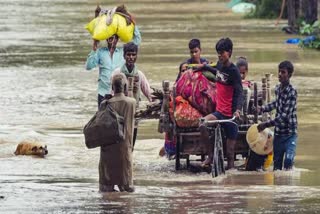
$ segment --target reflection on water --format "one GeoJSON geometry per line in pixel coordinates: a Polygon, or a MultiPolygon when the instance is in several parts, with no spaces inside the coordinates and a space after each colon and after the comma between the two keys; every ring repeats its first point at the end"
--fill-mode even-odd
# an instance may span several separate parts
{"type": "MultiPolygon", "coordinates": [[[[217,61],[214,46],[220,37],[229,36],[234,42],[234,56],[246,56],[249,60],[249,78],[255,80],[261,80],[261,75],[268,72],[274,74],[272,85],[277,83],[277,66],[280,61],[288,59],[293,61],[296,69],[292,82],[298,87],[299,135],[295,168],[294,172],[253,172],[229,171],[226,175],[216,178],[204,172],[195,174],[186,170],[174,171],[174,162],[158,157],[158,152],[163,144],[162,134],[157,133],[157,121],[144,121],[140,124],[138,140],[134,155],[134,181],[137,191],[133,194],[117,193],[102,195],[98,193],[98,167],[99,149],[85,149],[82,128],[96,110],[96,98],[97,72],[85,72],[84,62],[91,47],[91,41],[88,34],[83,27],[92,17],[96,2],[84,0],[45,1],[41,0],[0,0],[0,89],[1,93],[0,106],[0,213],[106,213],[201,213],[205,212],[226,213],[314,213],[320,210],[319,151],[320,125],[317,119],[320,100],[319,86],[319,51],[303,50],[283,42],[289,37],[276,28],[273,20],[246,20],[233,14],[225,8],[225,1],[157,1],[145,0],[129,1],[125,4],[136,16],[143,38],[139,53],[138,64],[140,69],[145,72],[152,86],[160,87],[162,79],[175,80],[179,63],[188,57],[187,41],[197,36],[202,42],[203,56],[213,61],[217,61]],[[25,156],[13,156],[16,145],[24,139],[32,139],[48,145],[49,155],[44,159],[25,156]]],[[[119,3],[117,1],[101,2],[111,7],[119,3]]]]}
{"type": "Polygon", "coordinates": [[[136,192],[132,194],[120,193],[115,193],[104,195],[98,194],[98,167],[99,149],[86,150],[82,138],[62,135],[55,136],[33,132],[24,132],[25,138],[33,136],[38,140],[47,144],[49,152],[45,159],[28,156],[14,156],[13,152],[17,143],[8,140],[15,138],[7,134],[6,141],[1,141],[1,147],[5,149],[1,156],[0,196],[4,197],[1,201],[3,205],[0,210],[6,213],[23,209],[25,213],[50,213],[58,210],[62,212],[93,213],[113,212],[118,213],[124,212],[129,213],[172,212],[185,213],[212,212],[212,210],[223,213],[236,212],[260,212],[277,213],[279,209],[285,208],[289,213],[314,212],[320,208],[317,198],[320,197],[319,181],[315,180],[305,184],[305,180],[318,177],[313,170],[298,168],[290,172],[253,172],[227,171],[226,175],[213,179],[210,174],[204,172],[195,174],[184,170],[174,172],[174,161],[169,161],[156,155],[163,144],[162,140],[152,139],[138,141],[134,153],[134,164],[136,192]]]}

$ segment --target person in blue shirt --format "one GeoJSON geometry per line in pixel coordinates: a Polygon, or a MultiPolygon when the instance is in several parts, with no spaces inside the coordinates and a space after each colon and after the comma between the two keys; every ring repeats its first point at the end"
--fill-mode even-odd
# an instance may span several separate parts
{"type": "MultiPolygon", "coordinates": [[[[115,69],[122,66],[125,62],[123,55],[123,47],[116,47],[119,39],[117,35],[113,35],[113,36],[107,39],[107,47],[104,47],[97,49],[97,41],[94,41],[92,50],[89,54],[87,58],[86,65],[86,70],[90,70],[98,66],[99,68],[98,91],[98,108],[106,95],[110,95],[112,91],[111,83],[111,79],[112,73],[115,69]]],[[[135,26],[133,38],[132,42],[137,45],[141,45],[141,35],[139,30],[137,26],[135,26]]]]}

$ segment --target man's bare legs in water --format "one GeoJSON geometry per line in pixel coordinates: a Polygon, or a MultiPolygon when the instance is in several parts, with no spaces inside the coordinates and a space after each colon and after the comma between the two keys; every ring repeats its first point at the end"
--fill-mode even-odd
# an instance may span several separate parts
{"type": "MultiPolygon", "coordinates": [[[[211,142],[209,142],[209,134],[206,126],[202,125],[199,128],[201,134],[200,137],[203,142],[208,143],[209,143],[209,148],[208,146],[209,151],[208,152],[208,156],[204,162],[202,162],[203,167],[204,166],[209,165],[212,163],[213,159],[213,143],[211,142]]],[[[234,152],[235,148],[236,140],[231,139],[227,139],[226,146],[227,167],[227,169],[233,169],[234,167],[234,152]]],[[[207,121],[218,120],[218,119],[215,115],[211,114],[208,115],[204,117],[205,121],[207,121]]]]}

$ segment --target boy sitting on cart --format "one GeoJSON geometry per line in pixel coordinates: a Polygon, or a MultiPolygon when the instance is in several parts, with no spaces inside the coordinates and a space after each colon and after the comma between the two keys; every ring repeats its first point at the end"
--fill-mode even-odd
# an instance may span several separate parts
{"type": "MultiPolygon", "coordinates": [[[[190,54],[190,58],[180,64],[179,68],[179,72],[176,81],[177,83],[180,78],[185,72],[191,64],[196,65],[203,64],[207,64],[210,62],[205,58],[201,57],[201,43],[199,39],[195,38],[190,40],[188,45],[190,54]]],[[[174,158],[176,147],[176,139],[174,139],[174,137],[172,133],[165,133],[165,143],[164,148],[163,146],[159,152],[159,156],[163,156],[166,154],[169,159],[170,159],[174,158]]]]}

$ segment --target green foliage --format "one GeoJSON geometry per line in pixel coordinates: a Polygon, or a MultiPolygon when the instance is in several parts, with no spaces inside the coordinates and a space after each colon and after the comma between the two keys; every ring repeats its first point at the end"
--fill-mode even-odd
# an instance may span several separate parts
{"type": "Polygon", "coordinates": [[[305,35],[319,35],[320,33],[320,22],[319,20],[315,22],[311,25],[312,24],[308,24],[304,21],[302,21],[301,26],[300,25],[299,30],[300,34],[305,35]]]}
{"type": "Polygon", "coordinates": [[[299,42],[299,46],[303,48],[308,48],[320,50],[320,38],[318,37],[319,38],[315,38],[317,39],[309,43],[304,43],[303,40],[299,42]]]}
{"type": "Polygon", "coordinates": [[[280,13],[282,1],[268,0],[247,0],[244,2],[247,2],[252,3],[256,5],[256,10],[246,16],[248,18],[260,18],[273,19],[278,17],[280,13]]]}
{"type": "Polygon", "coordinates": [[[304,21],[302,21],[299,30],[300,34],[305,35],[311,36],[312,37],[313,35],[314,40],[310,41],[306,41],[304,40],[300,41],[299,46],[309,48],[316,49],[320,50],[320,20],[316,21],[311,25],[312,24],[308,24],[304,21]]]}

